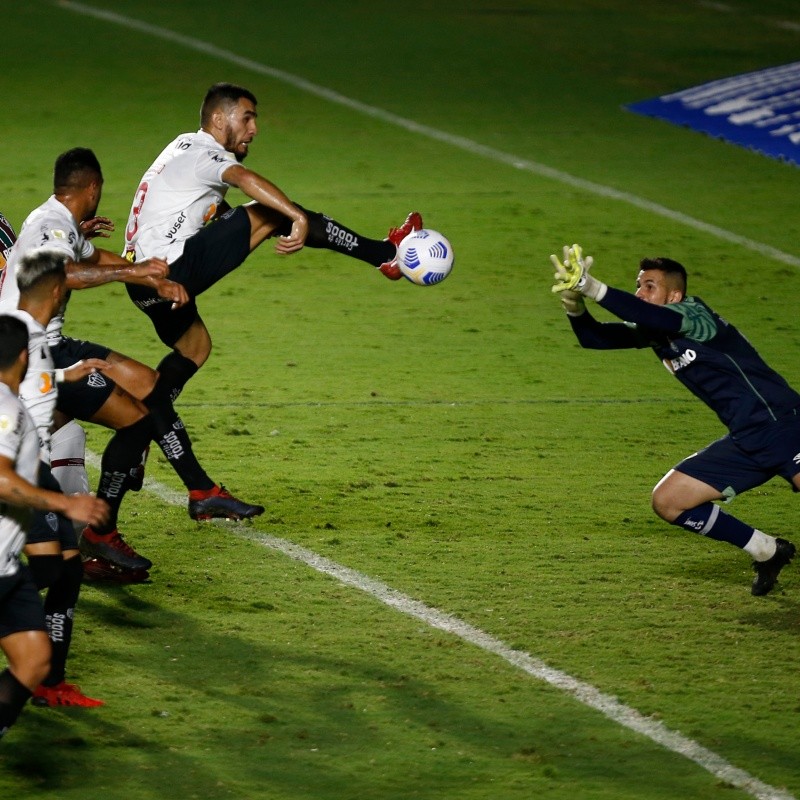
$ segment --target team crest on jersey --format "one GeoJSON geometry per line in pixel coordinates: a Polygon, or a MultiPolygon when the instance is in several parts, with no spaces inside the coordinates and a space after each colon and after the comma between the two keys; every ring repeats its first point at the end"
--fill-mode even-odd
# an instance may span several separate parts
{"type": "Polygon", "coordinates": [[[5,432],[12,429],[12,423],[10,418],[6,415],[0,415],[0,432],[5,432]]]}
{"type": "Polygon", "coordinates": [[[107,382],[101,373],[95,372],[88,375],[87,380],[88,385],[93,388],[102,388],[107,386],[107,382]]]}

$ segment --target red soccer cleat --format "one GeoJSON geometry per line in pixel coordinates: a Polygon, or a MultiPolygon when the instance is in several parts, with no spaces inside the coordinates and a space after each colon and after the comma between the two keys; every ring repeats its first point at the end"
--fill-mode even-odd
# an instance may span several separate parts
{"type": "Polygon", "coordinates": [[[57,685],[50,687],[43,685],[38,686],[33,692],[32,703],[37,706],[48,707],[97,707],[106,705],[104,701],[86,696],[81,692],[79,686],[62,681],[57,685]]]}
{"type": "Polygon", "coordinates": [[[116,529],[107,534],[98,534],[88,525],[82,532],[79,543],[80,550],[83,556],[90,558],[101,558],[124,569],[135,570],[147,570],[152,566],[152,562],[136,553],[134,549],[127,544],[116,529]]]}
{"type": "MultiPolygon", "coordinates": [[[[410,212],[404,223],[400,226],[389,230],[387,239],[397,247],[402,241],[407,236],[414,231],[421,230],[423,226],[422,215],[418,212],[410,212]]],[[[398,280],[403,277],[402,273],[395,259],[385,262],[378,267],[378,270],[390,280],[398,280]]]]}
{"type": "Polygon", "coordinates": [[[248,519],[263,513],[265,509],[260,505],[249,504],[236,498],[227,491],[224,486],[216,485],[211,490],[192,490],[189,494],[188,513],[192,519],[200,521],[215,518],[225,518],[235,520],[248,519]]]}

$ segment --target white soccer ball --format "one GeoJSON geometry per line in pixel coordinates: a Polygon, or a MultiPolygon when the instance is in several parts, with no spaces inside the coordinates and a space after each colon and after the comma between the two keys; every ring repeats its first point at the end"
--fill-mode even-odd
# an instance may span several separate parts
{"type": "Polygon", "coordinates": [[[445,279],[451,272],[454,260],[454,256],[451,244],[442,234],[430,229],[422,229],[411,233],[402,240],[397,250],[397,263],[404,277],[415,284],[426,286],[438,283],[445,279]]]}

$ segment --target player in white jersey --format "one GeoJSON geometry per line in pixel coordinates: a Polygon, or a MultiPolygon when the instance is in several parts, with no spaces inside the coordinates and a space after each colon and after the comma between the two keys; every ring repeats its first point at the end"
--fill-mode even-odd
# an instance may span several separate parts
{"type": "Polygon", "coordinates": [[[61,513],[71,518],[99,524],[109,512],[106,503],[89,495],[64,496],[35,486],[39,457],[39,446],[35,426],[16,394],[28,365],[28,336],[25,324],[18,319],[3,314],[0,318],[0,647],[8,661],[8,667],[0,675],[0,739],[7,732],[34,691],[48,674],[51,649],[45,626],[44,611],[35,586],[26,567],[19,562],[19,555],[24,543],[28,509],[33,508],[61,513]]]}
{"type": "Polygon", "coordinates": [[[132,261],[155,256],[168,260],[172,278],[187,287],[191,300],[177,311],[145,287],[126,286],[133,303],[149,316],[161,341],[173,350],[159,363],[156,392],[174,399],[211,353],[211,337],[197,310],[196,297],[238,266],[265,240],[277,236],[276,251],[288,255],[306,246],[329,249],[369,263],[394,281],[402,277],[396,262],[396,247],[409,233],[422,227],[422,217],[413,211],[399,228],[392,228],[387,239],[379,240],[361,236],[333,219],[295,204],[275,184],[241,165],[256,134],[256,98],[248,89],[222,82],[209,88],[201,108],[200,131],[180,135],[164,149],[142,177],[134,196],[126,230],[126,256],[132,261]],[[237,187],[253,201],[231,209],[224,199],[229,187],[237,187]]]}
{"type": "MultiPolygon", "coordinates": [[[[62,491],[50,469],[50,438],[57,398],[57,382],[78,380],[107,366],[107,362],[94,359],[79,362],[69,369],[56,371],[46,339],[45,327],[62,305],[66,292],[65,256],[58,251],[41,248],[29,252],[18,261],[16,275],[20,292],[19,307],[13,315],[25,322],[28,332],[28,370],[21,384],[19,396],[36,425],[40,447],[39,486],[54,491],[62,491]]],[[[83,569],[75,528],[67,518],[54,512],[34,511],[28,531],[25,553],[30,571],[39,591],[46,590],[44,598],[45,619],[52,648],[51,671],[34,692],[33,702],[38,705],[94,707],[103,702],[84,695],[76,684],[66,682],[66,665],[71,646],[75,608],[80,594],[83,569]]]]}
{"type": "MultiPolygon", "coordinates": [[[[263,506],[250,505],[235,498],[206,474],[194,455],[190,439],[169,398],[153,401],[147,396],[156,380],[155,371],[104,346],[61,335],[62,316],[48,324],[48,337],[56,368],[67,369],[78,361],[96,358],[108,362],[101,372],[95,372],[80,381],[62,384],[56,408],[68,417],[95,422],[117,431],[104,450],[98,496],[106,500],[112,510],[108,521],[100,530],[88,525],[81,537],[81,550],[86,556],[103,558],[123,568],[144,573],[153,563],[136,553],[121,537],[117,528],[118,511],[127,490],[136,487],[141,457],[151,440],[156,441],[189,491],[189,513],[195,520],[213,517],[248,518],[264,512],[263,506]]],[[[10,254],[7,278],[0,292],[0,302],[5,303],[19,293],[15,273],[20,257],[43,245],[63,253],[67,259],[67,287],[76,289],[92,287],[113,280],[147,285],[173,305],[181,305],[188,296],[181,286],[163,277],[167,262],[154,258],[133,266],[115,253],[96,248],[84,238],[79,226],[82,220],[94,220],[102,191],[102,170],[92,150],[76,147],[55,159],[53,196],[28,217],[10,254]]]]}

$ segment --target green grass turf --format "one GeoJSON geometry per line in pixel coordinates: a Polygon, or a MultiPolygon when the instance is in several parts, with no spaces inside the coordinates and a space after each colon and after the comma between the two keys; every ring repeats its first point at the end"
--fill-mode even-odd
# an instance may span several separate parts
{"type": "MultiPolygon", "coordinates": [[[[115,250],[138,176],[170,137],[194,126],[202,92],[215,79],[246,82],[260,98],[261,130],[248,162],[298,199],[370,235],[380,235],[416,207],[456,245],[457,267],[444,285],[428,289],[390,284],[364,266],[317,250],[280,260],[267,246],[200,300],[216,344],[212,357],[178,402],[204,464],[236,493],[269,506],[253,526],[201,526],[147,492],[125,501],[124,532],[156,565],[150,586],[85,590],[79,607],[70,676],[109,704],[95,712],[28,709],[0,751],[0,796],[74,798],[683,798],[746,797],[744,793],[475,647],[428,627],[253,541],[248,534],[266,533],[290,540],[454,615],[657,718],[765,782],[800,795],[792,669],[800,655],[796,568],[769,598],[751,598],[749,560],[733,549],[668,528],[649,512],[648,491],[668,467],[721,433],[718,422],[683,391],[648,353],[589,354],[577,348],[550,290],[549,253],[576,239],[597,257],[597,274],[618,286],[631,285],[639,257],[665,253],[688,264],[694,290],[743,329],[772,364],[798,385],[793,303],[796,269],[670,220],[394,127],[224,61],[43,2],[5,9],[4,49],[10,110],[1,121],[0,206],[15,224],[47,196],[55,154],[79,143],[96,149],[107,177],[102,211],[116,219],[115,250]]],[[[389,3],[123,2],[112,9],[184,33],[439,130],[641,197],[796,255],[798,170],[691,132],[624,112],[620,105],[720,77],[796,60],[798,33],[773,22],[792,18],[793,3],[731,3],[726,13],[698,3],[554,2],[425,2],[408,11],[389,3]]],[[[67,329],[155,364],[164,352],[118,286],[73,296],[67,329]]],[[[791,536],[798,515],[788,488],[776,481],[735,501],[735,513],[770,532],[791,536]]],[[[150,475],[175,491],[180,487],[160,457],[151,457],[150,475]]],[[[108,435],[91,428],[90,447],[99,453],[108,435]]]]}

